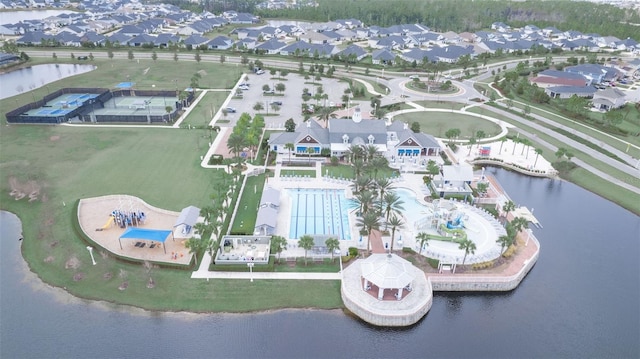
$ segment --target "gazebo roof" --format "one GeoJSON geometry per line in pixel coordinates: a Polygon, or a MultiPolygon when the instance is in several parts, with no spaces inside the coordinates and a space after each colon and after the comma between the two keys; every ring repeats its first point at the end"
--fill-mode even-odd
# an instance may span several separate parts
{"type": "Polygon", "coordinates": [[[380,288],[388,289],[403,288],[409,284],[415,279],[415,275],[412,269],[413,265],[406,260],[394,254],[373,254],[363,261],[361,265],[362,276],[367,280],[380,288]]]}

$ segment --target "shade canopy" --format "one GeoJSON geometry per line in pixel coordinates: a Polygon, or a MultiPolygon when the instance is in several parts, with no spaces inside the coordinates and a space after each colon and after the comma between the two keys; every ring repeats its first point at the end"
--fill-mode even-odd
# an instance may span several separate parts
{"type": "Polygon", "coordinates": [[[141,228],[129,227],[120,237],[120,239],[127,239],[148,240],[160,242],[165,242],[169,235],[173,232],[168,230],[145,229],[141,228]]]}
{"type": "Polygon", "coordinates": [[[389,289],[403,288],[410,284],[415,278],[412,264],[406,260],[394,254],[373,254],[362,262],[361,267],[362,277],[380,288],[389,289]]]}

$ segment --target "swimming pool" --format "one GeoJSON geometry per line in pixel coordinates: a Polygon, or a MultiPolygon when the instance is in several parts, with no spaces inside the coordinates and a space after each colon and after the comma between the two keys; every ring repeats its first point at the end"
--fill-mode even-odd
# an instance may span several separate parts
{"type": "Polygon", "coordinates": [[[404,203],[402,205],[404,209],[403,214],[409,223],[412,229],[415,225],[415,224],[423,221],[429,217],[433,214],[433,210],[431,208],[419,203],[414,192],[408,189],[404,188],[395,188],[394,191],[404,203]]]}
{"type": "Polygon", "coordinates": [[[350,240],[351,236],[348,215],[348,207],[344,190],[330,189],[288,189],[288,193],[291,198],[291,212],[289,238],[293,239],[297,239],[306,234],[315,235],[325,235],[334,236],[341,240],[350,240]]]}

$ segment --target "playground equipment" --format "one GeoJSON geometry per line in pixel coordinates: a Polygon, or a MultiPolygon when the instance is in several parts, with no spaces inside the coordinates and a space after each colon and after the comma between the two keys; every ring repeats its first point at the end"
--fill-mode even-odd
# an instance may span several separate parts
{"type": "Polygon", "coordinates": [[[447,221],[446,226],[449,229],[460,229],[464,228],[464,223],[462,219],[462,215],[460,212],[457,217],[453,220],[451,220],[447,221]]]}
{"type": "Polygon", "coordinates": [[[129,211],[115,210],[110,214],[114,219],[116,224],[121,228],[125,228],[129,226],[135,225],[136,226],[144,223],[146,219],[145,213],[141,211],[129,211]]]}
{"type": "Polygon", "coordinates": [[[101,228],[97,228],[96,231],[102,231],[107,229],[110,228],[110,227],[113,222],[114,225],[116,221],[112,215],[110,215],[108,220],[107,221],[101,228]]]}

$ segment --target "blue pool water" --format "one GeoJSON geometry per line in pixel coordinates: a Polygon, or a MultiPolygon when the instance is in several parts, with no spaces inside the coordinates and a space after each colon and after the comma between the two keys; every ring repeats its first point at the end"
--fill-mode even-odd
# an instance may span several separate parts
{"type": "Polygon", "coordinates": [[[348,216],[348,207],[344,190],[324,189],[289,189],[288,191],[292,201],[289,239],[297,239],[306,234],[317,235],[329,235],[334,236],[341,240],[350,240],[351,238],[348,216]]]}
{"type": "Polygon", "coordinates": [[[414,223],[424,219],[431,214],[432,210],[424,205],[417,201],[416,194],[412,191],[408,189],[404,188],[396,188],[394,191],[404,203],[402,205],[405,210],[402,211],[405,217],[409,222],[412,228],[414,223]]]}

